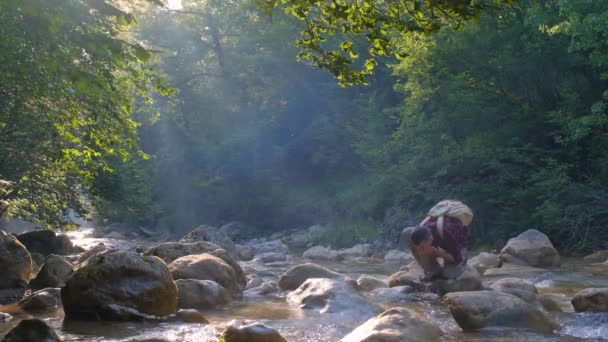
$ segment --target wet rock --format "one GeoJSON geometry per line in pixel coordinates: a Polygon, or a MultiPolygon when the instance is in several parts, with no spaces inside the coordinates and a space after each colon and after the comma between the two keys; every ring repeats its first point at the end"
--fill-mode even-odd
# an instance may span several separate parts
{"type": "Polygon", "coordinates": [[[484,276],[503,277],[530,276],[532,276],[547,272],[546,269],[524,266],[511,264],[504,264],[499,268],[492,268],[488,269],[484,272],[484,276]]]}
{"type": "Polygon", "coordinates": [[[31,253],[39,253],[45,256],[52,254],[63,255],[78,253],[84,251],[79,247],[75,247],[67,235],[62,234],[58,236],[54,231],[48,230],[36,230],[17,235],[17,238],[27,249],[31,253]]]}
{"type": "Polygon", "coordinates": [[[468,260],[468,264],[475,268],[479,273],[483,274],[487,269],[492,268],[497,268],[500,264],[499,255],[485,252],[481,252],[476,256],[468,260]]]}
{"type": "Polygon", "coordinates": [[[72,273],[73,265],[66,261],[63,257],[56,255],[50,255],[45,261],[42,267],[34,279],[31,280],[30,287],[34,289],[40,289],[52,287],[62,287],[66,282],[72,273]]]}
{"type": "Polygon", "coordinates": [[[481,280],[481,276],[473,266],[466,265],[464,272],[454,279],[441,279],[432,281],[431,290],[440,295],[452,292],[473,291],[483,290],[483,286],[481,280]]]}
{"type": "Polygon", "coordinates": [[[246,261],[250,261],[254,258],[255,254],[255,250],[251,247],[237,244],[236,247],[237,253],[237,257],[239,260],[246,261]]]}
{"type": "Polygon", "coordinates": [[[268,263],[285,261],[286,260],[286,256],[285,254],[269,252],[270,253],[264,253],[257,256],[254,260],[255,261],[259,263],[268,263]]]}
{"type": "Polygon", "coordinates": [[[229,291],[214,281],[208,280],[184,279],[180,279],[175,281],[178,291],[178,308],[187,309],[208,309],[227,304],[231,301],[231,297],[229,291]]]}
{"type": "Polygon", "coordinates": [[[32,274],[34,274],[38,273],[43,264],[44,264],[45,258],[42,254],[36,253],[30,253],[30,254],[32,261],[32,274]]]}
{"type": "Polygon", "coordinates": [[[175,280],[184,279],[213,280],[228,290],[233,294],[241,293],[245,289],[246,283],[246,279],[241,268],[236,269],[220,257],[205,252],[204,254],[184,256],[173,261],[169,266],[172,275],[175,280]]]}
{"type": "Polygon", "coordinates": [[[355,288],[356,282],[340,279],[314,278],[310,278],[300,285],[296,290],[291,292],[287,297],[288,301],[297,305],[304,309],[315,310],[323,314],[328,313],[340,313],[347,312],[350,314],[363,316],[367,315],[369,316],[377,314],[380,308],[359,294],[355,288]]]}
{"type": "Polygon", "coordinates": [[[180,240],[180,242],[201,242],[199,241],[209,242],[215,244],[219,246],[228,252],[231,256],[236,256],[236,246],[232,240],[225,234],[214,227],[206,225],[201,225],[189,233],[180,240]]]}
{"type": "Polygon", "coordinates": [[[327,247],[321,246],[314,246],[305,251],[302,256],[307,259],[312,260],[331,261],[339,259],[339,252],[327,247]]]}
{"type": "Polygon", "coordinates": [[[548,237],[540,231],[534,229],[530,229],[522,233],[518,236],[510,239],[500,253],[500,258],[503,262],[543,268],[550,267],[558,267],[560,264],[560,257],[548,237]]]}
{"type": "Polygon", "coordinates": [[[366,275],[361,275],[357,280],[358,287],[361,289],[366,291],[370,291],[379,288],[384,288],[388,287],[388,283],[385,281],[381,279],[372,276],[366,275]]]}
{"type": "Polygon", "coordinates": [[[61,304],[60,293],[60,288],[48,288],[46,289],[40,290],[33,293],[19,302],[20,307],[24,310],[30,312],[34,312],[47,310],[56,307],[61,304]]]}
{"type": "Polygon", "coordinates": [[[110,249],[103,243],[99,243],[90,249],[82,253],[79,257],[76,263],[76,264],[80,264],[83,263],[92,257],[101,253],[108,251],[110,249]]]}
{"type": "Polygon", "coordinates": [[[343,279],[346,276],[328,269],[319,265],[311,263],[305,263],[292,267],[282,274],[279,281],[279,287],[284,290],[294,290],[296,289],[309,278],[343,279]]]}
{"type": "Polygon", "coordinates": [[[279,290],[277,282],[272,281],[267,281],[256,287],[248,289],[242,294],[246,298],[254,298],[266,296],[279,290]]]}
{"type": "Polygon", "coordinates": [[[495,291],[506,293],[513,295],[521,299],[526,302],[531,303],[536,302],[538,298],[538,291],[535,285],[525,280],[520,279],[516,278],[503,278],[493,283],[490,288],[495,291]]]}
{"type": "Polygon", "coordinates": [[[181,242],[170,242],[162,243],[147,250],[144,254],[147,255],[156,256],[162,259],[167,263],[170,263],[179,258],[189,255],[195,255],[212,252],[222,248],[217,245],[209,242],[200,241],[198,242],[187,243],[181,242]]]}
{"type": "Polygon", "coordinates": [[[191,323],[209,324],[209,321],[205,318],[203,314],[198,311],[194,309],[181,309],[177,311],[176,315],[176,319],[182,322],[191,323]]]}
{"type": "Polygon", "coordinates": [[[535,306],[527,303],[513,295],[505,293],[493,291],[469,291],[467,292],[455,292],[445,295],[443,299],[452,315],[461,328],[465,331],[473,331],[488,327],[502,327],[525,328],[548,333],[553,331],[559,327],[541,310],[535,306]]]}
{"type": "Polygon", "coordinates": [[[428,282],[422,282],[420,278],[424,276],[424,272],[417,262],[413,261],[402,270],[394,274],[389,277],[389,287],[402,286],[410,286],[420,290],[428,290],[441,295],[451,292],[470,291],[477,291],[483,288],[480,274],[472,267],[467,265],[463,273],[456,278],[452,279],[439,279],[428,282]]]}
{"type": "Polygon", "coordinates": [[[371,256],[372,252],[372,244],[358,244],[350,248],[344,249],[338,251],[338,259],[354,259],[360,257],[367,257],[371,256]]]}
{"type": "Polygon", "coordinates": [[[10,321],[13,317],[9,314],[8,313],[0,312],[0,322],[2,322],[2,323],[10,321]]]}
{"type": "Polygon", "coordinates": [[[128,316],[129,310],[136,311],[146,315],[165,316],[172,314],[176,311],[178,299],[176,286],[167,265],[159,258],[150,256],[142,256],[132,252],[121,251],[93,257],[83,264],[78,266],[61,291],[62,300],[66,317],[77,319],[86,319],[121,320],[128,316]]]}
{"type": "Polygon", "coordinates": [[[0,289],[6,289],[18,287],[24,287],[30,279],[32,274],[32,262],[30,254],[23,244],[21,243],[11,234],[0,230],[0,270],[2,270],[2,275],[0,278],[0,289]]]}
{"type": "Polygon", "coordinates": [[[288,342],[279,333],[279,332],[273,329],[259,323],[255,323],[244,325],[237,321],[231,321],[223,333],[221,338],[226,342],[288,342]]]}
{"type": "Polygon", "coordinates": [[[55,332],[44,321],[37,319],[27,319],[20,322],[18,326],[13,329],[4,337],[3,342],[60,342],[61,340],[55,332]]]}
{"type": "Polygon", "coordinates": [[[247,281],[246,290],[257,287],[263,284],[264,282],[264,280],[258,276],[254,274],[250,274],[252,275],[247,275],[247,281]]]}
{"type": "MultiPolygon", "coordinates": [[[[387,303],[395,303],[405,301],[410,301],[413,299],[412,295],[417,290],[410,286],[396,286],[398,287],[386,288],[378,288],[371,291],[372,297],[380,299],[387,303]]],[[[438,296],[432,295],[434,299],[438,296]]]]}
{"type": "Polygon", "coordinates": [[[246,245],[254,249],[256,255],[266,253],[273,253],[288,254],[289,250],[288,246],[284,244],[281,240],[277,239],[264,242],[251,243],[246,245]]]}
{"type": "Polygon", "coordinates": [[[608,261],[608,250],[602,250],[593,253],[584,257],[584,261],[585,260],[592,262],[603,262],[608,261]]]}
{"type": "Polygon", "coordinates": [[[438,341],[443,334],[441,329],[413,311],[402,307],[397,307],[386,311],[376,317],[370,319],[342,339],[341,342],[379,342],[438,341]]]}
{"type": "Polygon", "coordinates": [[[406,252],[397,250],[389,250],[385,256],[384,257],[384,262],[388,264],[406,264],[412,261],[414,258],[411,253],[406,252]]]}
{"type": "Polygon", "coordinates": [[[577,312],[589,311],[594,312],[608,312],[608,288],[589,288],[581,291],[576,294],[572,300],[572,304],[574,308],[577,312]]]}

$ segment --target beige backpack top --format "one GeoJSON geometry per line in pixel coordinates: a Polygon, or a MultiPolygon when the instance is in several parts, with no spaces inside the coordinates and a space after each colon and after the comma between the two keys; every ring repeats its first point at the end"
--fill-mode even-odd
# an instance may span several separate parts
{"type": "Polygon", "coordinates": [[[473,217],[473,213],[471,209],[466,205],[460,201],[452,200],[443,200],[438,203],[433,207],[429,210],[428,217],[423,221],[426,222],[429,217],[437,218],[441,218],[442,216],[446,216],[459,219],[463,225],[468,226],[472,221],[473,217]]]}

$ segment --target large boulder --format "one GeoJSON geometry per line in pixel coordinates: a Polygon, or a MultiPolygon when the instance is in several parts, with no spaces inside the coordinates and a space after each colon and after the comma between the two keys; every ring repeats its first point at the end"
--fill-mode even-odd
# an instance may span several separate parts
{"type": "Polygon", "coordinates": [[[61,340],[55,332],[43,321],[39,319],[27,319],[22,321],[4,337],[3,342],[34,342],[32,341],[41,342],[60,342],[61,340]]]}
{"type": "Polygon", "coordinates": [[[485,252],[481,252],[475,257],[469,259],[467,264],[475,268],[479,273],[483,274],[487,269],[491,268],[495,268],[499,266],[500,262],[499,255],[485,252]]]}
{"type": "Polygon", "coordinates": [[[223,287],[214,281],[208,280],[184,279],[175,280],[178,290],[178,308],[187,309],[209,309],[229,303],[231,299],[230,293],[223,287]]]}
{"type": "Polygon", "coordinates": [[[388,287],[388,283],[385,281],[376,277],[375,277],[368,275],[361,275],[357,280],[357,284],[360,289],[367,291],[371,291],[378,288],[384,288],[388,287]]]}
{"type": "Polygon", "coordinates": [[[80,247],[75,247],[67,235],[63,234],[57,235],[54,231],[48,230],[36,230],[17,235],[17,238],[27,249],[31,253],[39,253],[45,256],[52,255],[50,254],[65,255],[79,253],[83,251],[80,247]]]}
{"type": "Polygon", "coordinates": [[[67,318],[85,319],[121,320],[126,318],[125,312],[138,312],[146,315],[165,316],[172,314],[176,311],[178,299],[177,289],[167,265],[159,258],[151,256],[142,256],[133,252],[120,251],[93,257],[83,264],[77,267],[74,272],[61,291],[61,295],[65,313],[67,318]]]}
{"type": "Polygon", "coordinates": [[[281,336],[276,330],[268,327],[259,323],[255,323],[244,325],[237,321],[231,321],[220,338],[225,342],[286,342],[286,339],[281,336]]]}
{"type": "Polygon", "coordinates": [[[535,285],[528,281],[522,279],[514,278],[503,278],[493,283],[490,287],[492,290],[510,294],[515,296],[519,298],[528,303],[532,303],[538,300],[538,291],[535,285]]]}
{"type": "Polygon", "coordinates": [[[279,281],[279,287],[284,290],[294,290],[296,289],[309,278],[317,278],[340,279],[347,277],[343,275],[316,264],[310,263],[305,263],[292,267],[282,274],[279,281]]]}
{"type": "Polygon", "coordinates": [[[311,260],[330,261],[341,259],[340,258],[339,252],[331,249],[332,248],[321,246],[314,246],[305,251],[302,256],[307,259],[311,260]]]}
{"type": "Polygon", "coordinates": [[[396,307],[388,310],[376,317],[370,319],[342,339],[341,342],[381,342],[438,341],[443,334],[441,329],[435,325],[431,323],[425,318],[411,310],[401,307],[396,307]]]}
{"type": "Polygon", "coordinates": [[[41,290],[37,291],[26,297],[19,302],[20,307],[24,310],[28,312],[35,312],[42,311],[56,307],[61,304],[60,292],[60,288],[48,288],[41,290]]]}
{"type": "Polygon", "coordinates": [[[49,255],[35,278],[31,280],[30,287],[34,289],[40,289],[52,287],[61,287],[65,284],[72,273],[73,269],[73,265],[60,256],[56,255],[49,255]]]}
{"type": "Polygon", "coordinates": [[[287,298],[290,303],[294,303],[303,309],[315,310],[322,314],[329,313],[342,313],[346,312],[350,315],[361,316],[368,316],[377,314],[380,309],[377,305],[371,302],[359,294],[356,288],[356,283],[351,280],[319,278],[310,278],[300,285],[296,290],[291,292],[287,298]]]}
{"type": "Polygon", "coordinates": [[[577,312],[589,311],[596,312],[608,312],[608,288],[589,288],[581,291],[576,294],[572,300],[572,304],[574,308],[577,312]]]}
{"type": "Polygon", "coordinates": [[[175,280],[184,279],[213,280],[228,290],[233,294],[241,293],[246,288],[246,278],[241,268],[236,269],[222,258],[207,252],[202,254],[184,256],[173,261],[169,266],[172,275],[175,280]]]}
{"type": "MultiPolygon", "coordinates": [[[[81,254],[80,255],[75,263],[77,265],[85,262],[92,257],[106,252],[112,249],[110,249],[110,248],[103,243],[99,243],[88,250],[87,250],[81,254]]],[[[116,251],[118,250],[113,250],[116,251]]]]}
{"type": "Polygon", "coordinates": [[[42,254],[36,253],[30,253],[30,254],[32,261],[32,274],[38,273],[44,263],[44,262],[46,258],[42,254]]]}
{"type": "Polygon", "coordinates": [[[202,241],[197,242],[166,242],[150,248],[143,254],[147,255],[156,256],[162,259],[167,263],[171,263],[175,260],[184,256],[202,254],[211,252],[221,248],[221,247],[213,243],[202,241]]]}
{"type": "Polygon", "coordinates": [[[467,292],[453,292],[448,294],[443,297],[443,301],[448,305],[448,308],[455,320],[464,331],[473,331],[488,327],[504,327],[525,328],[543,332],[551,332],[558,328],[558,325],[554,322],[540,309],[511,294],[493,291],[469,291],[467,292]]]}
{"type": "Polygon", "coordinates": [[[451,292],[470,291],[477,291],[483,288],[480,274],[472,266],[466,265],[464,271],[457,277],[453,279],[438,279],[428,282],[422,282],[420,278],[424,276],[424,272],[417,262],[413,261],[398,272],[389,277],[389,287],[404,286],[410,286],[419,289],[428,290],[441,295],[451,292]]]}
{"type": "Polygon", "coordinates": [[[18,241],[12,234],[0,230],[0,270],[2,270],[2,277],[0,277],[0,289],[12,288],[25,286],[30,279],[32,274],[32,260],[30,254],[23,244],[18,241]]]}
{"type": "Polygon", "coordinates": [[[406,264],[411,262],[414,258],[411,253],[397,250],[389,250],[384,257],[384,262],[388,264],[406,264]]]}
{"type": "Polygon", "coordinates": [[[592,262],[603,262],[608,261],[608,250],[600,250],[584,257],[585,260],[592,262]]]}
{"type": "Polygon", "coordinates": [[[201,225],[189,233],[180,240],[180,242],[200,242],[198,241],[210,242],[219,246],[224,249],[233,256],[236,256],[236,246],[232,240],[225,233],[221,232],[216,228],[211,226],[205,225],[201,225]]]}
{"type": "Polygon", "coordinates": [[[510,239],[500,253],[500,259],[504,262],[536,267],[558,267],[560,264],[560,257],[558,253],[547,236],[538,230],[531,229],[522,233],[516,237],[510,239]]]}

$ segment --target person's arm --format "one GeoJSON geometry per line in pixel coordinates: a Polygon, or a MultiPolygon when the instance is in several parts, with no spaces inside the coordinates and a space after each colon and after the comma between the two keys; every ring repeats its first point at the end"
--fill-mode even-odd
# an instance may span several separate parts
{"type": "Polygon", "coordinates": [[[442,258],[445,262],[450,263],[454,263],[455,261],[454,257],[441,248],[439,247],[435,247],[437,248],[434,248],[436,258],[437,257],[438,257],[442,258]]]}

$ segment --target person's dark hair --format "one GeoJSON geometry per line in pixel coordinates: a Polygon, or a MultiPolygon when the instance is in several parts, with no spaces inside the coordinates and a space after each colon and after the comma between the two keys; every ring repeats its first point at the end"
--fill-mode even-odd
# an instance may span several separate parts
{"type": "Polygon", "coordinates": [[[414,245],[417,246],[424,241],[428,239],[432,236],[432,232],[429,228],[424,226],[419,226],[421,227],[418,227],[413,231],[411,235],[411,239],[414,245]]]}

